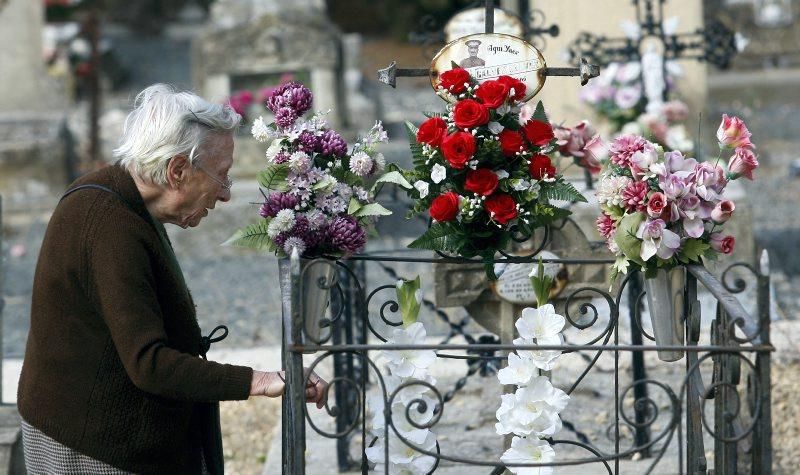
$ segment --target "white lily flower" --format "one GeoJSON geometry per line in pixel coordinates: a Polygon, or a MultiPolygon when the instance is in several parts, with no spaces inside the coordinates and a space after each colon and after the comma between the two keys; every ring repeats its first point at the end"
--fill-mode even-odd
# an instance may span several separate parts
{"type": "Polygon", "coordinates": [[[498,421],[496,428],[497,434],[507,434],[512,433],[519,435],[551,436],[560,431],[562,424],[558,413],[565,408],[569,400],[569,396],[558,388],[554,388],[548,378],[541,376],[533,378],[529,386],[520,388],[513,394],[506,394],[501,396],[502,403],[496,414],[498,421]]]}
{"type": "Polygon", "coordinates": [[[418,180],[413,184],[414,188],[418,190],[420,195],[420,199],[422,199],[426,197],[429,193],[429,185],[426,181],[418,180]]]}
{"type": "Polygon", "coordinates": [[[556,336],[563,330],[566,321],[564,317],[556,313],[552,304],[547,304],[537,308],[530,307],[523,309],[521,318],[516,321],[515,325],[519,333],[522,338],[544,338],[556,336]]]}
{"type": "MultiPolygon", "coordinates": [[[[516,350],[520,357],[529,361],[529,363],[535,367],[544,371],[549,371],[553,369],[555,361],[559,358],[562,352],[558,350],[540,350],[516,350]]],[[[518,346],[543,345],[559,345],[563,344],[563,338],[560,334],[553,337],[543,337],[535,340],[533,339],[520,338],[513,340],[513,344],[518,346]]]]}
{"type": "Polygon", "coordinates": [[[501,384],[523,386],[527,385],[535,373],[535,367],[530,359],[521,357],[514,353],[508,354],[508,365],[497,373],[497,377],[501,384]]]}
{"type": "MultiPolygon", "coordinates": [[[[507,464],[548,463],[552,462],[555,457],[555,451],[547,441],[531,437],[513,437],[511,446],[501,457],[501,461],[507,464]]],[[[554,471],[552,467],[508,467],[508,470],[515,474],[524,475],[552,475],[554,471]]]]}
{"type": "MultiPolygon", "coordinates": [[[[421,475],[430,472],[436,462],[434,457],[423,455],[399,439],[396,434],[390,433],[388,446],[389,456],[388,467],[384,455],[385,440],[381,439],[373,446],[364,449],[368,459],[377,464],[375,468],[376,473],[386,473],[387,469],[389,474],[406,475],[410,474],[421,475]]],[[[427,435],[423,443],[416,445],[422,449],[431,452],[436,451],[436,435],[427,430],[427,435]]]]}
{"type": "MultiPolygon", "coordinates": [[[[391,351],[384,351],[383,354],[389,361],[387,365],[393,375],[405,378],[415,376],[421,370],[427,369],[436,359],[436,353],[432,350],[393,350],[391,351]]],[[[387,341],[387,345],[418,345],[425,344],[426,332],[421,322],[416,322],[403,329],[394,329],[392,337],[387,341]]]]}

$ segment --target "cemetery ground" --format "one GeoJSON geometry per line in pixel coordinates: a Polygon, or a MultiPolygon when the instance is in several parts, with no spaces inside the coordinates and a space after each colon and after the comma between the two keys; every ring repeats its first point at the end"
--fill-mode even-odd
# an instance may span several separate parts
{"type": "MultiPolygon", "coordinates": [[[[788,175],[789,163],[797,157],[798,124],[788,119],[798,104],[788,104],[778,94],[737,93],[744,88],[730,81],[719,93],[708,117],[717,117],[716,111],[741,110],[758,142],[762,165],[757,182],[746,185],[753,208],[753,224],[758,244],[771,248],[776,307],[771,333],[777,349],[772,370],[773,444],[775,473],[793,473],[800,462],[800,416],[795,409],[800,388],[800,359],[797,315],[800,310],[800,267],[795,236],[800,223],[800,179],[788,175]],[[781,124],[780,134],[775,132],[775,123],[781,124]]],[[[213,347],[209,357],[218,361],[245,364],[262,369],[277,369],[280,364],[280,298],[277,283],[277,263],[273,257],[218,246],[237,228],[256,219],[258,192],[253,177],[238,176],[231,202],[222,204],[195,230],[168,229],[197,306],[201,328],[207,332],[219,323],[229,326],[230,336],[213,347]]],[[[37,254],[50,212],[61,190],[39,190],[35,200],[7,202],[3,214],[4,297],[3,332],[4,369],[3,402],[15,401],[16,379],[29,325],[30,295],[37,254]]],[[[280,400],[258,398],[245,402],[221,403],[227,471],[234,474],[279,473],[280,400]]],[[[438,428],[439,438],[448,453],[464,456],[495,458],[501,453],[501,437],[494,435],[494,412],[499,404],[500,385],[494,376],[474,376],[445,408],[445,415],[438,428]]],[[[612,361],[607,354],[578,389],[563,416],[603,448],[613,447],[603,433],[615,414],[610,404],[613,387],[612,361]]],[[[424,81],[399,82],[397,91],[385,87],[378,90],[393,142],[386,147],[388,161],[401,161],[407,158],[407,145],[399,125],[401,120],[421,121],[421,110],[433,110],[441,106],[424,81]]],[[[402,211],[382,224],[382,238],[371,241],[370,249],[401,249],[421,230],[403,221],[402,211]]],[[[309,473],[335,473],[334,441],[324,440],[309,430],[309,473]]],[[[450,390],[467,371],[466,362],[446,360],[437,362],[433,369],[441,391],[450,390]]],[[[647,359],[649,376],[679,387],[685,362],[659,363],[651,353],[647,359]]],[[[583,361],[578,354],[563,358],[563,371],[554,371],[554,383],[561,388],[573,381],[583,361]]],[[[386,45],[366,43],[364,71],[386,66],[386,45]]],[[[421,64],[416,46],[393,53],[399,64],[421,64]]],[[[677,447],[674,439],[656,473],[673,473],[677,447]]],[[[369,288],[394,281],[374,265],[368,267],[369,288]]],[[[428,312],[421,315],[436,343],[446,329],[428,312]]],[[[629,355],[620,355],[621,385],[630,384],[629,355]]],[[[627,473],[637,473],[653,459],[622,463],[627,473]]],[[[444,463],[440,473],[487,473],[486,468],[468,472],[444,463]]],[[[600,473],[597,464],[584,469],[558,469],[556,473],[600,473]]],[[[394,265],[403,276],[410,277],[421,271],[394,265]]],[[[627,314],[621,315],[621,341],[626,340],[627,314]]],[[[753,311],[752,295],[743,295],[746,309],[753,311]]],[[[447,310],[455,321],[463,317],[463,310],[447,310]]],[[[467,330],[476,335],[484,331],[472,322],[467,330]]],[[[712,309],[704,308],[705,334],[712,309]]],[[[357,437],[352,446],[355,451],[361,439],[357,437]]],[[[431,285],[425,297],[433,299],[431,285]]],[[[561,436],[572,437],[565,428],[561,436]]]]}

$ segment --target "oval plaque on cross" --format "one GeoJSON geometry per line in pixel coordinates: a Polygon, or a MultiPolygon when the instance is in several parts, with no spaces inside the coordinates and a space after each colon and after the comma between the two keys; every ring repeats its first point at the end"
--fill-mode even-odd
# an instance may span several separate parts
{"type": "MultiPolygon", "coordinates": [[[[535,272],[538,267],[538,262],[499,264],[495,266],[495,271],[498,275],[498,280],[492,284],[492,289],[497,296],[505,301],[517,304],[536,304],[536,298],[530,277],[531,272],[535,272]]],[[[566,267],[562,264],[550,262],[543,265],[545,274],[553,279],[553,283],[549,293],[550,298],[555,298],[567,284],[568,275],[566,267]]],[[[547,259],[558,259],[558,256],[548,251],[541,251],[538,256],[547,259]]]]}
{"type": "MultiPolygon", "coordinates": [[[[440,74],[457,66],[465,69],[480,83],[505,75],[514,77],[526,84],[526,94],[523,101],[528,101],[540,91],[544,84],[547,70],[545,60],[541,52],[531,44],[518,37],[497,33],[480,33],[459,38],[447,44],[433,59],[430,71],[432,87],[436,90],[440,83],[440,74]]],[[[441,95],[446,100],[454,102],[454,98],[441,95]]]]}

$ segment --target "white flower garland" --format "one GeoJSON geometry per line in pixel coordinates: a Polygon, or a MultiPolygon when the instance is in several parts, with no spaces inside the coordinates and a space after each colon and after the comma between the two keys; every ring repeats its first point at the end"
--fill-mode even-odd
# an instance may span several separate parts
{"type": "MultiPolygon", "coordinates": [[[[507,464],[548,463],[555,459],[555,451],[544,438],[551,437],[561,430],[562,424],[559,414],[567,405],[570,398],[565,392],[553,386],[547,377],[538,375],[539,370],[549,371],[562,352],[557,350],[518,350],[509,354],[507,366],[498,372],[498,380],[505,385],[515,385],[518,389],[512,394],[501,395],[502,404],[496,413],[497,421],[496,432],[501,435],[514,434],[511,446],[501,457],[501,461],[507,464]]],[[[566,318],[556,313],[551,303],[535,308],[526,308],[515,324],[520,337],[512,342],[516,345],[560,345],[563,341],[562,333],[566,318]]],[[[507,467],[513,473],[532,475],[549,475],[553,473],[552,467],[507,467]]]]}
{"type": "MultiPolygon", "coordinates": [[[[434,385],[437,381],[429,374],[428,369],[436,359],[434,350],[385,350],[380,353],[387,361],[386,367],[390,373],[383,378],[387,396],[391,396],[403,383],[412,383],[400,390],[392,402],[390,411],[393,425],[404,439],[429,452],[435,452],[437,443],[436,434],[429,429],[422,429],[414,426],[407,418],[407,410],[416,425],[422,426],[429,423],[434,417],[434,410],[438,404],[438,399],[431,397],[429,388],[420,382],[434,385]],[[421,407],[419,401],[424,401],[424,412],[419,412],[421,407]]],[[[436,459],[415,450],[398,437],[390,427],[388,431],[388,463],[384,456],[387,441],[384,437],[386,429],[385,401],[383,393],[379,391],[370,395],[368,399],[368,406],[373,414],[370,431],[378,440],[365,450],[368,459],[376,464],[375,471],[379,473],[397,473],[418,475],[427,474],[435,465],[436,459]]],[[[391,338],[387,340],[386,345],[410,345],[425,344],[426,331],[422,322],[415,322],[403,328],[394,329],[391,338]]]]}

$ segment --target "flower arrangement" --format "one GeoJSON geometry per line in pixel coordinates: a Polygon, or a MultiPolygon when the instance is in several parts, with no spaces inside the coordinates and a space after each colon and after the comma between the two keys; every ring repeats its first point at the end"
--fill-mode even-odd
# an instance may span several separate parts
{"type": "MultiPolygon", "coordinates": [[[[498,435],[513,434],[511,446],[500,458],[505,464],[528,464],[552,462],[555,458],[555,451],[545,439],[553,436],[561,430],[562,424],[559,413],[565,409],[570,398],[563,390],[554,387],[547,377],[539,375],[539,371],[551,371],[562,352],[558,350],[517,350],[508,354],[508,365],[497,373],[500,384],[516,386],[515,393],[501,395],[502,404],[496,413],[498,422],[495,427],[498,435]]],[[[543,266],[540,261],[537,275],[532,276],[531,280],[537,295],[538,308],[524,308],[521,317],[514,323],[520,337],[514,340],[513,344],[519,346],[547,345],[556,346],[564,344],[562,332],[566,322],[565,317],[555,313],[553,305],[546,303],[550,280],[545,276],[543,266]]],[[[522,467],[508,466],[511,473],[528,473],[553,474],[553,467],[522,467]]]]}
{"type": "Polygon", "coordinates": [[[601,164],[596,155],[598,146],[600,143],[600,137],[592,125],[587,120],[583,120],[574,127],[570,128],[562,126],[558,126],[554,127],[554,134],[557,140],[558,152],[565,157],[571,157],[576,165],[587,170],[592,174],[596,174],[600,172],[601,168],[601,164]]]}
{"type": "Polygon", "coordinates": [[[406,188],[415,205],[409,215],[428,212],[433,221],[427,232],[411,243],[408,247],[453,252],[468,258],[479,256],[484,260],[489,277],[494,278],[491,262],[496,252],[507,247],[513,235],[531,235],[536,228],[568,216],[571,212],[553,205],[550,200],[585,201],[584,197],[558,174],[549,155],[556,150],[556,138],[540,102],[529,120],[520,120],[521,101],[525,94],[525,84],[509,76],[504,76],[478,84],[466,70],[455,67],[440,76],[441,82],[437,94],[452,101],[444,115],[431,114],[418,128],[407,122],[414,169],[404,171],[404,177],[414,186],[406,188]]]}
{"type": "Polygon", "coordinates": [[[323,116],[317,114],[306,120],[301,118],[312,106],[312,94],[305,86],[290,81],[274,90],[266,100],[266,105],[276,118],[273,123],[265,124],[261,116],[252,124],[252,134],[260,142],[272,141],[266,152],[267,167],[257,175],[264,199],[259,211],[262,220],[237,231],[226,243],[239,246],[274,252],[279,256],[289,255],[294,247],[301,254],[312,255],[345,256],[359,252],[366,244],[367,230],[378,216],[391,214],[388,210],[373,201],[374,192],[366,187],[366,180],[385,170],[385,158],[375,149],[378,143],[387,141],[387,137],[379,121],[349,152],[347,143],[338,133],[329,128],[323,116]]]}
{"type": "Polygon", "coordinates": [[[293,81],[294,77],[292,73],[283,73],[280,78],[278,85],[264,87],[256,90],[242,89],[233,92],[225,102],[230,105],[232,109],[242,116],[245,123],[249,122],[251,117],[257,114],[261,114],[271,112],[266,105],[267,99],[272,96],[277,89],[282,87],[286,84],[293,81]]]}
{"type": "Polygon", "coordinates": [[[686,153],[691,152],[694,148],[694,142],[689,135],[685,123],[688,118],[688,106],[680,100],[673,100],[662,104],[650,112],[643,113],[633,121],[626,124],[622,127],[621,133],[629,135],[642,135],[668,150],[679,151],[686,153]]]}
{"type": "MultiPolygon", "coordinates": [[[[377,439],[365,451],[367,458],[375,464],[375,473],[401,473],[420,475],[429,474],[436,464],[435,458],[415,450],[408,443],[432,453],[436,453],[437,437],[427,426],[432,424],[439,402],[432,394],[431,389],[437,382],[429,373],[429,368],[436,360],[436,353],[432,350],[383,350],[380,354],[386,365],[387,374],[383,376],[386,394],[381,390],[373,393],[368,397],[368,408],[373,415],[370,426],[370,433],[377,439]],[[387,412],[385,397],[391,397],[396,392],[395,396],[391,401],[391,406],[387,412]],[[387,418],[391,418],[392,429],[387,429],[387,418]],[[385,449],[388,443],[389,458],[385,459],[385,449]]],[[[426,331],[422,322],[417,321],[422,295],[419,276],[412,281],[400,279],[395,286],[404,326],[392,330],[392,337],[386,341],[386,345],[418,345],[426,343],[426,331]]]]}
{"type": "Polygon", "coordinates": [[[735,238],[722,233],[721,226],[729,220],[735,209],[735,203],[725,198],[725,189],[729,181],[744,177],[751,180],[758,163],[747,127],[739,118],[723,115],[717,134],[720,150],[717,163],[701,162],[685,156],[679,151],[664,152],[660,146],[635,135],[622,135],[607,147],[608,157],[607,167],[598,184],[597,196],[602,212],[597,221],[598,229],[617,258],[612,270],[613,277],[626,272],[631,263],[644,270],[647,276],[652,276],[659,269],[669,269],[681,264],[700,262],[701,258],[714,259],[718,253],[729,254],[734,250],[735,238]],[[725,171],[718,163],[724,151],[732,152],[725,171]]]}
{"type": "Polygon", "coordinates": [[[643,93],[641,63],[636,61],[625,63],[612,62],[602,71],[600,75],[581,89],[580,96],[581,101],[593,108],[597,115],[611,122],[613,130],[618,131],[627,123],[633,121],[646,110],[647,100],[643,93]]]}

